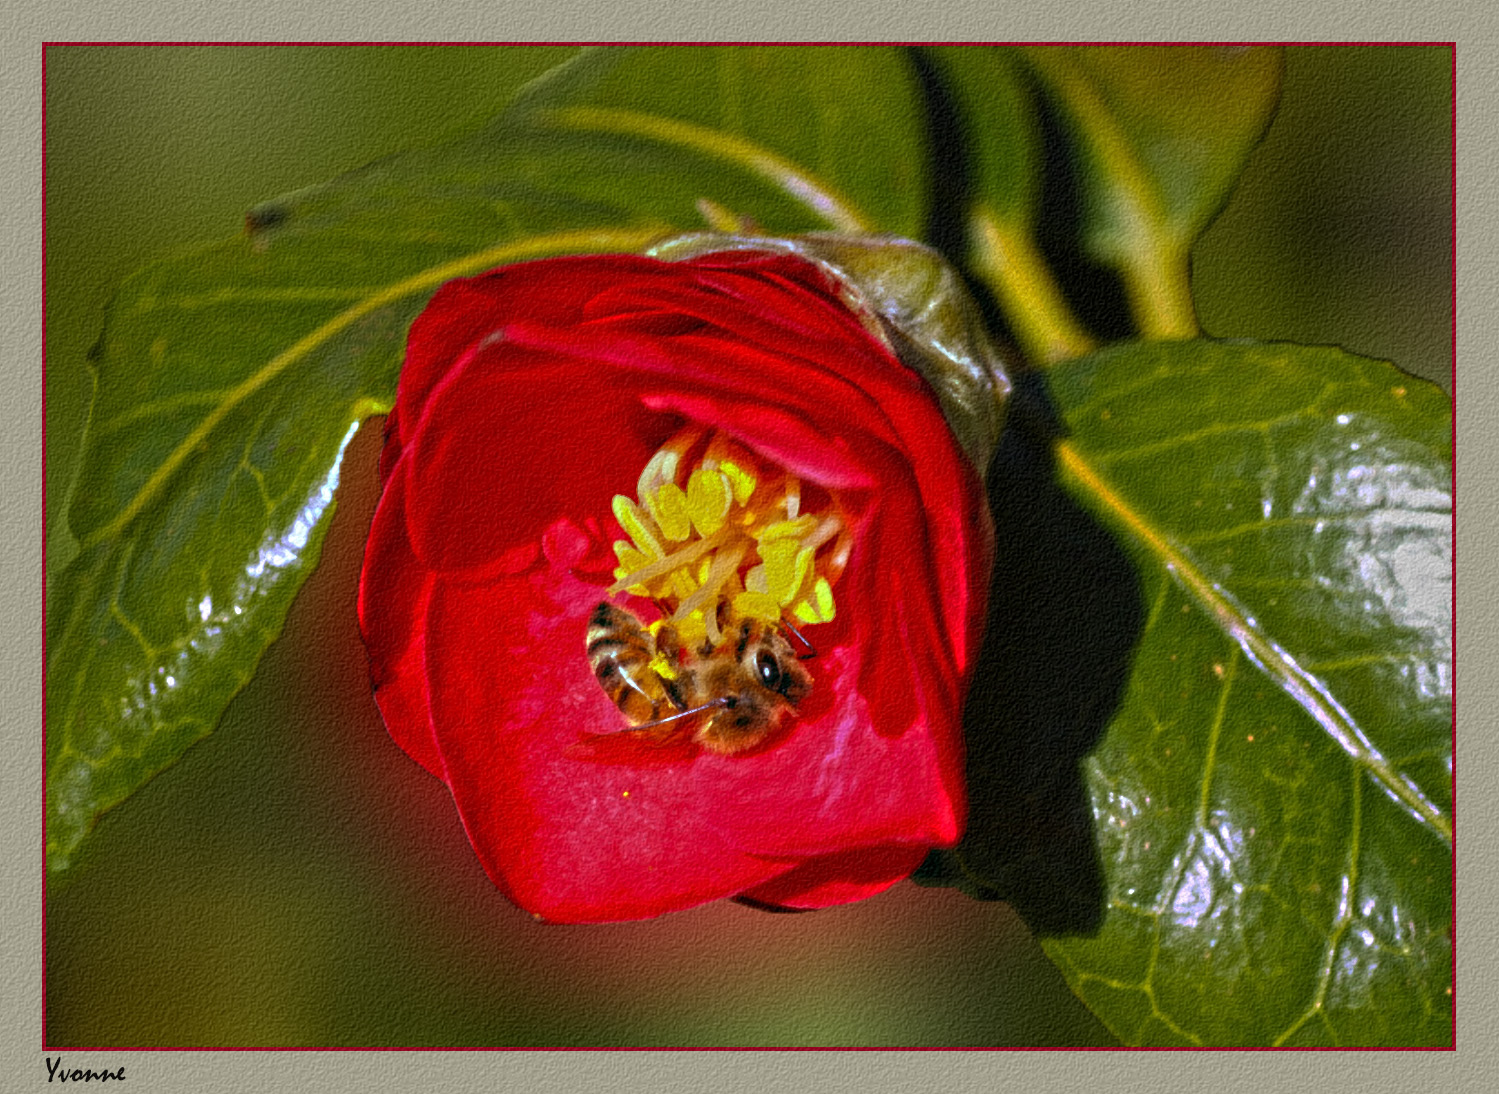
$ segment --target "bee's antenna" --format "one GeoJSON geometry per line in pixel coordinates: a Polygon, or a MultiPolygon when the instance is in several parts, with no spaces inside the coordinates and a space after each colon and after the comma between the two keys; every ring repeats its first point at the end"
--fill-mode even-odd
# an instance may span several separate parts
{"type": "Polygon", "coordinates": [[[817,650],[795,626],[790,620],[782,617],[781,624],[805,651],[797,654],[798,660],[808,660],[818,656],[817,650]]]}

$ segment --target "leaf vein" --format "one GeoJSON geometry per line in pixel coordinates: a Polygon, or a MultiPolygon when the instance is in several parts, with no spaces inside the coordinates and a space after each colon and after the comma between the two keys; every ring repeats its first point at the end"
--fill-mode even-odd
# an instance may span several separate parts
{"type": "Polygon", "coordinates": [[[1191,431],[1174,433],[1158,441],[1116,449],[1100,455],[1099,462],[1109,465],[1145,458],[1152,458],[1200,443],[1243,434],[1259,434],[1267,436],[1274,430],[1301,419],[1314,417],[1309,410],[1302,409],[1272,418],[1249,422],[1233,423],[1217,422],[1191,431]]]}
{"type": "Polygon", "coordinates": [[[845,197],[837,193],[830,184],[756,142],[674,119],[624,110],[593,107],[572,107],[542,112],[542,119],[563,128],[611,132],[683,147],[737,165],[767,181],[806,206],[838,230],[858,234],[871,232],[870,221],[845,197]]]}
{"type": "Polygon", "coordinates": [[[1240,653],[1236,647],[1225,666],[1217,703],[1210,728],[1203,761],[1202,782],[1196,821],[1199,831],[1205,830],[1209,811],[1211,787],[1216,766],[1217,747],[1227,718],[1228,700],[1234,684],[1240,653]]]}
{"type": "Polygon", "coordinates": [[[137,405],[122,412],[105,423],[101,423],[95,434],[96,438],[115,433],[140,420],[169,415],[175,410],[213,404],[224,397],[226,393],[221,389],[196,392],[187,392],[137,405]]]}
{"type": "Polygon", "coordinates": [[[119,535],[151,501],[155,499],[191,454],[237,406],[290,366],[367,315],[394,302],[432,290],[448,280],[522,258],[567,251],[639,249],[665,233],[663,228],[644,230],[585,230],[559,233],[503,243],[424,270],[392,284],[330,318],[271,359],[228,392],[163,461],[115,518],[85,537],[80,547],[86,549],[119,535]]]}
{"type": "Polygon", "coordinates": [[[1434,805],[1408,777],[1393,768],[1364,735],[1359,725],[1318,679],[1297,663],[1294,658],[1262,633],[1251,617],[1205,574],[1181,548],[1130,506],[1093,468],[1071,441],[1062,441],[1056,447],[1060,463],[1084,487],[1162,562],[1165,571],[1174,576],[1256,666],[1279,685],[1347,754],[1447,846],[1451,845],[1451,820],[1434,805]]]}

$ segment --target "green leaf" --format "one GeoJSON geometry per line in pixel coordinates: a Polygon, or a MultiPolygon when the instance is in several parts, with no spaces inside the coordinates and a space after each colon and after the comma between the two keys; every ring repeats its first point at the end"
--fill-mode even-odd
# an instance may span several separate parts
{"type": "Polygon", "coordinates": [[[81,551],[51,588],[47,640],[47,842],[49,867],[64,868],[99,815],[128,796],[212,729],[282,626],[288,606],[313,565],[329,520],[343,451],[361,419],[385,410],[393,399],[406,327],[440,283],[505,263],[572,251],[634,251],[673,231],[702,227],[704,214],[750,219],[768,231],[852,227],[913,233],[924,220],[923,146],[914,75],[900,50],[674,49],[588,50],[522,95],[511,110],[467,140],[384,159],[344,178],[259,206],[248,214],[246,236],[153,266],[120,287],[97,352],[97,390],[70,521],[81,551]]]}
{"type": "Polygon", "coordinates": [[[641,49],[621,63],[611,50],[591,51],[534,85],[501,124],[505,133],[523,119],[536,125],[550,151],[566,139],[555,162],[543,154],[535,167],[547,170],[549,187],[561,176],[599,201],[618,201],[622,193],[635,208],[675,195],[673,223],[691,226],[699,220],[695,200],[705,195],[769,233],[828,227],[851,232],[884,231],[916,239],[925,227],[927,207],[927,149],[915,71],[904,51],[890,48],[802,47],[641,49]],[[568,147],[583,153],[570,160],[568,147]]]}
{"type": "Polygon", "coordinates": [[[988,46],[947,46],[928,49],[962,126],[973,206],[984,209],[1005,231],[1031,232],[1039,206],[1041,153],[1039,130],[1031,97],[1022,84],[1022,76],[1014,49],[988,46]]]}
{"type": "Polygon", "coordinates": [[[1058,106],[1079,157],[1084,243],[1095,258],[1121,270],[1141,332],[1150,337],[1191,337],[1197,330],[1187,286],[1187,256],[1193,241],[1223,206],[1249,155],[1270,122],[1277,99],[1282,62],[1278,48],[1172,47],[1028,47],[1019,51],[1058,106]]]}
{"type": "MultiPolygon", "coordinates": [[[[1102,927],[1091,935],[1049,938],[1044,945],[1077,992],[1122,1041],[1132,1044],[1295,1045],[1439,1045],[1451,1040],[1451,627],[1450,404],[1438,389],[1386,365],[1323,347],[1197,342],[1123,345],[1056,367],[1048,378],[1069,437],[1056,447],[1062,484],[1123,543],[1137,571],[1144,612],[1127,684],[1104,737],[1081,766],[1107,892],[1102,927]]],[[[987,878],[970,855],[964,864],[982,887],[987,878]]]]}

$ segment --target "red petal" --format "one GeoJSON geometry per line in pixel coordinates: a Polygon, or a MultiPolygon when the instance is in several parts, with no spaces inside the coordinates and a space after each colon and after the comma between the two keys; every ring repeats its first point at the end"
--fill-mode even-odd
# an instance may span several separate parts
{"type": "Polygon", "coordinates": [[[771,881],[741,895],[762,903],[790,909],[813,909],[858,901],[877,894],[911,875],[926,856],[929,848],[893,846],[846,852],[813,859],[771,881]]]}
{"type": "Polygon", "coordinates": [[[407,517],[410,540],[423,565],[437,572],[464,572],[473,580],[516,568],[517,548],[538,548],[543,531],[564,513],[578,521],[609,512],[613,494],[633,491],[635,475],[674,428],[672,423],[646,413],[606,375],[581,375],[574,362],[545,358],[502,342],[472,355],[462,367],[434,387],[397,470],[407,478],[407,517]]]}
{"type": "Polygon", "coordinates": [[[435,579],[419,563],[409,547],[401,505],[401,483],[388,483],[373,519],[362,572],[358,607],[361,630],[369,654],[376,699],[389,732],[397,744],[433,774],[442,779],[445,770],[433,736],[429,714],[425,661],[425,640],[428,604],[435,579]]]}
{"type": "Polygon", "coordinates": [[[492,876],[523,907],[555,921],[643,918],[736,894],[784,873],[804,858],[897,841],[928,846],[953,843],[959,833],[955,804],[945,792],[937,744],[923,732],[888,738],[873,732],[859,696],[844,691],[851,677],[839,665],[854,654],[850,647],[830,649],[804,717],[780,744],[754,755],[720,756],[704,752],[676,764],[594,762],[572,747],[589,735],[622,728],[621,715],[593,679],[582,650],[586,616],[600,597],[599,589],[567,575],[540,572],[479,587],[440,586],[434,596],[427,659],[434,722],[440,726],[447,776],[469,834],[492,876]]]}
{"type": "Polygon", "coordinates": [[[360,609],[384,714],[398,743],[449,783],[471,839],[491,875],[519,905],[559,922],[642,918],[739,893],[769,903],[808,908],[865,897],[910,874],[930,846],[950,845],[960,835],[963,805],[959,711],[987,585],[989,538],[982,492],[923,381],[895,360],[830,293],[822,272],[792,257],[733,253],[672,265],[632,256],[589,256],[526,264],[444,287],[415,325],[381,469],[388,479],[367,552],[360,609]],[[602,517],[614,493],[633,495],[640,467],[686,419],[718,428],[835,495],[856,540],[838,589],[839,617],[818,629],[814,687],[784,738],[753,752],[728,757],[685,747],[655,750],[615,734],[623,719],[594,679],[582,647],[585,623],[613,569],[602,517]]]}

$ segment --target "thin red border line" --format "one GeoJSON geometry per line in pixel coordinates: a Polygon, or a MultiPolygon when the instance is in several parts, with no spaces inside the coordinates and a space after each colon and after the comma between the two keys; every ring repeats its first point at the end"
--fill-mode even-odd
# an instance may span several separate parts
{"type": "Polygon", "coordinates": [[[1451,225],[1450,274],[1451,392],[1450,399],[1453,410],[1451,421],[1450,514],[1452,551],[1450,592],[1452,629],[1451,666],[1452,711],[1451,776],[1453,838],[1451,855],[1449,916],[1450,992],[1449,1002],[1452,1025],[1452,1047],[1457,1045],[1456,955],[1457,861],[1458,832],[1457,815],[1457,712],[1456,691],[1457,545],[1457,443],[1456,420],[1457,373],[1457,96],[1457,52],[1455,42],[1451,47],[1451,116],[1450,221],[1451,225]]]}
{"type": "Polygon", "coordinates": [[[1312,41],[1238,40],[1210,41],[1174,40],[1103,41],[1037,41],[996,39],[992,40],[874,41],[795,40],[697,41],[423,41],[163,41],[43,41],[43,49],[58,47],[370,47],[473,47],[486,48],[509,47],[701,47],[724,46],[847,47],[1029,46],[1052,47],[1359,47],[1455,47],[1455,41],[1312,41]]]}
{"type": "Polygon", "coordinates": [[[694,1045],[475,1046],[461,1045],[444,1046],[337,1045],[333,1046],[104,1046],[46,1046],[44,1052],[153,1053],[199,1052],[208,1053],[292,1052],[507,1053],[551,1053],[566,1052],[619,1053],[640,1052],[705,1053],[880,1052],[969,1053],[1061,1052],[1192,1053],[1221,1052],[1246,1053],[1369,1053],[1454,1052],[1456,1046],[1231,1046],[1070,1046],[1063,1048],[1044,1046],[1021,1046],[841,1045],[700,1046],[694,1045]]]}
{"type": "MultiPolygon", "coordinates": [[[[46,277],[47,273],[46,222],[46,51],[54,47],[285,46],[496,46],[749,45],[781,44],[790,46],[969,45],[1006,44],[1043,45],[1223,46],[1227,45],[1445,47],[1451,51],[1451,235],[1450,274],[1451,400],[1455,408],[1457,381],[1457,148],[1457,73],[1456,42],[1035,42],[1013,43],[965,42],[653,42],[647,43],[515,42],[42,42],[42,335],[43,389],[42,472],[43,532],[42,562],[44,586],[46,570],[46,277]]],[[[237,1052],[338,1051],[659,1051],[640,1047],[494,1047],[457,1046],[442,1048],[374,1046],[366,1047],[176,1047],[142,1046],[103,1049],[84,1046],[46,1046],[47,962],[42,965],[42,1035],[44,1051],[172,1052],[179,1051],[237,1052]]],[[[1455,986],[1457,837],[1456,830],[1456,700],[1452,710],[1452,790],[1454,833],[1451,861],[1450,950],[1453,969],[1451,1003],[1452,1041],[1451,1045],[1402,1048],[1283,1047],[1279,1048],[1096,1046],[1074,1048],[1068,1051],[1455,1051],[1457,1030],[1455,986]]],[[[763,1046],[729,1047],[694,1046],[670,1049],[676,1051],[887,1051],[897,1047],[902,1051],[1048,1051],[1035,1047],[831,1046],[763,1046]]],[[[1452,456],[1451,478],[1452,586],[1450,597],[1455,639],[1456,599],[1456,415],[1450,425],[1452,456]]],[[[43,708],[42,876],[42,945],[46,954],[46,715],[43,708]]],[[[42,604],[43,649],[41,694],[46,695],[46,596],[42,604]]],[[[1454,641],[1451,669],[1455,697],[1456,653],[1454,641]]]]}
{"type": "Polygon", "coordinates": [[[46,631],[47,609],[47,522],[46,393],[47,331],[46,322],[47,300],[47,182],[46,159],[47,133],[47,58],[45,44],[42,51],[42,254],[41,258],[42,308],[42,519],[43,534],[42,555],[42,582],[44,594],[42,600],[42,735],[43,751],[42,762],[41,829],[42,835],[40,851],[42,884],[41,1039],[44,1045],[46,1041],[48,996],[47,987],[47,913],[46,815],[47,733],[46,710],[47,680],[46,631]]]}
{"type": "MultiPolygon", "coordinates": [[[[104,1053],[251,1052],[445,1052],[551,1052],[876,1052],[1058,1052],[1056,1046],[1014,1045],[907,1045],[894,1043],[887,1045],[614,1045],[332,1045],[328,1046],[306,1045],[165,1045],[94,1046],[90,1045],[43,1045],[44,1053],[78,1052],[104,1053]]],[[[1171,1046],[1132,1046],[1122,1045],[1066,1046],[1061,1052],[1154,1052],[1253,1051],[1279,1053],[1292,1052],[1452,1051],[1452,1046],[1417,1046],[1413,1048],[1394,1046],[1171,1046]]]]}

